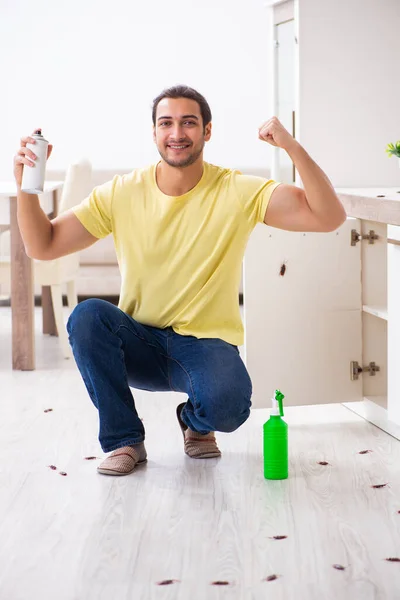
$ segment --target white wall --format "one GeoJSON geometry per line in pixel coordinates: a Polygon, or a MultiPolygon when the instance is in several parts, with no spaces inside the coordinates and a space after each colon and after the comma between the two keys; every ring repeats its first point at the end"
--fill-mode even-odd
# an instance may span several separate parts
{"type": "Polygon", "coordinates": [[[268,145],[258,140],[257,127],[271,116],[268,105],[269,94],[268,57],[270,46],[267,37],[269,15],[259,0],[204,0],[195,3],[184,0],[69,0],[65,3],[54,0],[0,0],[0,49],[1,71],[0,112],[2,119],[2,142],[0,146],[0,178],[12,177],[11,162],[20,136],[40,126],[45,136],[54,143],[55,149],[49,164],[51,170],[65,169],[70,160],[82,155],[88,156],[96,169],[128,169],[153,162],[158,156],[151,137],[151,100],[166,86],[183,83],[196,87],[209,101],[213,114],[214,135],[205,154],[206,160],[230,166],[263,168],[270,164],[271,151],[268,145]]]}
{"type": "Polygon", "coordinates": [[[400,139],[400,55],[399,42],[400,20],[400,0],[299,0],[299,74],[300,86],[299,109],[299,133],[300,141],[328,174],[336,187],[396,186],[400,184],[400,173],[396,159],[387,157],[385,150],[387,143],[400,139]]]}

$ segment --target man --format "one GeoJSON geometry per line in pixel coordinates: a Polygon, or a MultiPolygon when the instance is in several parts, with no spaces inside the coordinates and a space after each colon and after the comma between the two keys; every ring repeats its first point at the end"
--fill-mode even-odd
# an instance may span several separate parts
{"type": "Polygon", "coordinates": [[[191,88],[179,86],[163,91],[153,102],[154,140],[162,160],[151,167],[139,169],[96,188],[80,205],[50,221],[40,208],[37,197],[28,196],[20,191],[23,165],[32,165],[36,156],[25,147],[32,138],[23,138],[15,160],[15,175],[18,187],[18,219],[27,253],[33,258],[48,260],[88,247],[100,238],[113,234],[122,277],[119,307],[98,299],[91,299],[79,304],[70,317],[67,327],[75,359],[91,399],[99,412],[99,440],[104,451],[111,453],[97,469],[101,474],[126,475],[146,459],[144,426],[137,414],[130,387],[153,391],[178,391],[187,394],[187,401],[177,407],[177,416],[184,438],[184,451],[192,458],[220,457],[214,431],[233,432],[248,418],[251,404],[252,383],[236,347],[243,343],[243,330],[238,303],[242,259],[248,239],[257,222],[292,231],[331,231],[342,225],[346,215],[326,175],[274,116],[259,128],[259,139],[286,150],[300,174],[305,189],[243,174],[203,162],[204,145],[211,137],[211,111],[203,96],[191,88]]]}

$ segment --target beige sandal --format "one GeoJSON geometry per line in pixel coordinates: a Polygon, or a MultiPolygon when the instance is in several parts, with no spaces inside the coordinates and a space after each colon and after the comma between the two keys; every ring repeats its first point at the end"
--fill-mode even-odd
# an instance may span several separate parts
{"type": "Polygon", "coordinates": [[[186,403],[181,403],[176,410],[177,417],[184,439],[184,450],[186,454],[192,458],[200,459],[201,458],[217,458],[221,456],[221,453],[217,445],[214,432],[210,432],[206,434],[202,434],[193,431],[185,425],[181,419],[181,412],[186,403]]]}
{"type": "Polygon", "coordinates": [[[145,463],[147,460],[147,453],[143,442],[134,446],[121,447],[112,452],[99,466],[97,469],[98,473],[107,475],[120,476],[127,475],[133,472],[136,466],[145,463]]]}

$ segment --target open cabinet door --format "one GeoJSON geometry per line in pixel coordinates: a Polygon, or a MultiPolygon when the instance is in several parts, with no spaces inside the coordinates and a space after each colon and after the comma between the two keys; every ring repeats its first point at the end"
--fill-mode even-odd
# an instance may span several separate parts
{"type": "Polygon", "coordinates": [[[276,387],[284,393],[286,406],[359,401],[362,397],[362,378],[352,381],[350,374],[350,362],[357,361],[362,364],[361,262],[361,243],[351,246],[351,230],[360,228],[359,219],[349,218],[337,231],[329,233],[306,233],[288,232],[258,224],[250,239],[244,260],[244,295],[245,361],[253,382],[253,407],[267,407],[276,387]]]}

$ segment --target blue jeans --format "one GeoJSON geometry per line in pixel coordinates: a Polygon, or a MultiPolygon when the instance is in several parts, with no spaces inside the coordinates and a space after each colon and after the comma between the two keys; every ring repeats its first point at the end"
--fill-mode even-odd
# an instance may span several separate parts
{"type": "Polygon", "coordinates": [[[99,412],[99,440],[103,451],[107,452],[143,441],[145,437],[144,426],[137,413],[130,387],[151,391],[174,391],[187,393],[188,399],[181,413],[182,420],[190,429],[205,434],[211,431],[232,432],[245,422],[250,413],[252,386],[250,378],[236,347],[220,339],[207,338],[203,339],[176,334],[171,327],[163,329],[142,325],[111,303],[98,299],[90,299],[78,304],[70,316],[67,326],[70,342],[76,362],[92,401],[99,412]]]}

